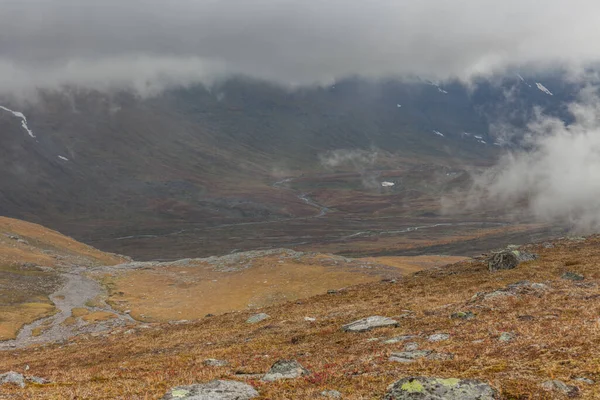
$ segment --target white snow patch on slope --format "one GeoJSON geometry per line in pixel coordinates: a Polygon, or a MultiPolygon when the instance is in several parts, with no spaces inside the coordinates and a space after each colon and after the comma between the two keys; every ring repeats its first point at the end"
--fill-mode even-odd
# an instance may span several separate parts
{"type": "Polygon", "coordinates": [[[479,135],[474,135],[475,138],[480,140],[484,138],[483,137],[479,135]]]}
{"type": "Polygon", "coordinates": [[[381,181],[381,186],[384,187],[390,187],[395,186],[395,183],[386,181],[382,182],[381,181]]]}
{"type": "Polygon", "coordinates": [[[440,132],[436,130],[433,130],[433,133],[442,137],[445,137],[443,136],[445,135],[440,132]]]}
{"type": "Polygon", "coordinates": [[[517,74],[517,76],[521,81],[525,82],[524,78],[519,74],[517,74]]]}
{"type": "Polygon", "coordinates": [[[403,106],[401,104],[397,104],[397,108],[401,108],[403,106]]]}
{"type": "Polygon", "coordinates": [[[63,156],[59,155],[58,158],[65,161],[69,161],[69,159],[63,156]]]}
{"type": "Polygon", "coordinates": [[[540,83],[536,82],[536,85],[539,90],[549,95],[553,96],[553,93],[548,90],[545,86],[540,83]]]}
{"type": "Polygon", "coordinates": [[[21,125],[26,132],[28,133],[31,138],[35,138],[36,137],[33,133],[29,128],[27,124],[27,120],[24,114],[20,112],[11,110],[3,106],[0,106],[0,110],[1,109],[8,112],[12,114],[16,117],[21,119],[21,125]]]}
{"type": "Polygon", "coordinates": [[[449,93],[445,90],[439,87],[438,86],[438,91],[445,94],[447,94],[449,93]]]}

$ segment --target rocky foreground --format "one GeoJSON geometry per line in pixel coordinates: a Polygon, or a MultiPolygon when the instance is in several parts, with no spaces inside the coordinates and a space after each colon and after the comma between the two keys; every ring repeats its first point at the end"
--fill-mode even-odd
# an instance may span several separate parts
{"type": "Polygon", "coordinates": [[[169,399],[308,399],[331,398],[354,399],[557,399],[574,397],[594,399],[600,397],[600,347],[600,286],[600,237],[562,239],[555,242],[511,248],[504,253],[415,273],[399,280],[390,280],[331,290],[326,294],[251,311],[235,312],[174,324],[154,324],[115,329],[99,337],[84,334],[63,343],[5,352],[0,362],[0,378],[0,392],[4,398],[169,399]],[[45,380],[36,384],[29,376],[45,380]]]}

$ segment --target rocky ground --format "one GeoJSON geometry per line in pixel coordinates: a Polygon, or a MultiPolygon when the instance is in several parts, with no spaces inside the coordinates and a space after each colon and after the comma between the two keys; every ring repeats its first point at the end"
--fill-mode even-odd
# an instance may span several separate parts
{"type": "Polygon", "coordinates": [[[556,399],[575,397],[592,399],[600,396],[598,367],[600,334],[599,323],[600,272],[598,268],[600,237],[572,238],[507,250],[519,260],[514,266],[510,256],[490,257],[503,262],[488,264],[488,257],[460,262],[454,265],[422,271],[396,281],[390,280],[331,290],[325,294],[264,308],[204,317],[198,321],[119,327],[98,336],[82,335],[63,343],[9,351],[0,362],[0,371],[47,379],[50,384],[4,384],[0,389],[5,398],[69,398],[186,399],[199,398],[230,399],[304,399],[327,398],[362,399],[556,399]]]}

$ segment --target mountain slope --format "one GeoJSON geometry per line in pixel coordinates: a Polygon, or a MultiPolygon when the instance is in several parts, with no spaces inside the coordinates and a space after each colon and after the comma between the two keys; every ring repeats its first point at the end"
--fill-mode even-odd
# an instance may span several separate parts
{"type": "Polygon", "coordinates": [[[160,398],[170,387],[218,378],[247,381],[257,388],[262,398],[281,399],[310,399],[325,390],[339,390],[346,399],[381,399],[389,383],[408,376],[436,376],[444,378],[472,378],[487,381],[500,391],[502,399],[527,398],[554,399],[568,398],[566,392],[547,390],[542,383],[554,379],[577,387],[581,398],[592,399],[600,395],[597,385],[588,383],[599,380],[596,362],[598,355],[597,305],[599,274],[597,269],[599,237],[564,239],[550,244],[526,246],[519,249],[540,254],[537,260],[523,263],[515,269],[490,273],[482,260],[472,260],[411,275],[396,283],[380,282],[351,287],[339,292],[261,309],[272,317],[257,324],[245,323],[251,312],[236,312],[176,325],[163,325],[131,331],[118,330],[101,338],[81,337],[64,346],[59,345],[10,353],[0,361],[0,371],[21,371],[28,364],[30,373],[50,379],[57,384],[45,386],[30,385],[24,389],[8,386],[1,388],[7,396],[107,398],[160,398]],[[310,371],[309,375],[295,379],[271,382],[260,382],[261,375],[278,359],[296,359],[310,371]],[[400,325],[359,333],[342,332],[342,325],[373,314],[396,318],[400,325]],[[403,351],[409,341],[438,356],[403,363],[390,360],[391,354],[403,351]],[[229,365],[217,367],[203,364],[209,358],[228,360],[229,365]],[[432,341],[429,336],[443,333],[450,335],[446,340],[432,341]]]}

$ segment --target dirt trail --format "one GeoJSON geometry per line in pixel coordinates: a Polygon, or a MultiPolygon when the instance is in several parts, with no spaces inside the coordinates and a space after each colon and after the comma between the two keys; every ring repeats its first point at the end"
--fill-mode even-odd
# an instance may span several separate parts
{"type": "Polygon", "coordinates": [[[50,296],[51,301],[55,304],[58,312],[52,316],[37,320],[30,324],[25,325],[19,332],[16,339],[0,342],[0,350],[20,348],[35,344],[61,341],[78,334],[103,331],[111,327],[136,323],[136,321],[127,314],[120,313],[102,301],[100,307],[90,307],[85,304],[105,293],[101,285],[96,281],[85,276],[85,268],[75,268],[69,272],[61,274],[66,283],[57,291],[50,296]],[[64,324],[65,320],[72,315],[72,308],[87,308],[90,312],[99,311],[106,311],[114,314],[118,317],[107,321],[87,324],[83,320],[71,325],[64,324]],[[39,336],[32,335],[35,328],[47,326],[39,336]]]}

